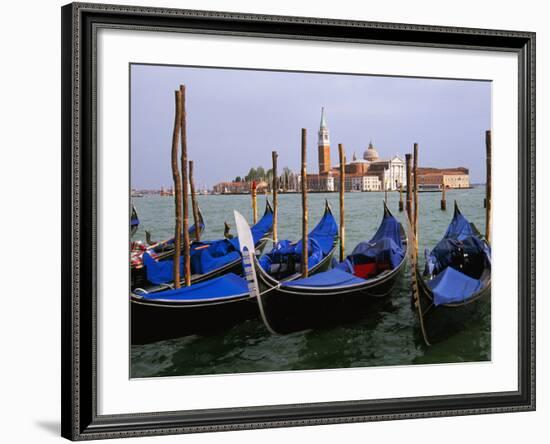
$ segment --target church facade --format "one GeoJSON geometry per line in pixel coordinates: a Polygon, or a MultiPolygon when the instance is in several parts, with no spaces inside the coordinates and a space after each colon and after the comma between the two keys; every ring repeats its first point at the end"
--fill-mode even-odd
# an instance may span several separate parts
{"type": "MultiPolygon", "coordinates": [[[[397,154],[388,160],[380,159],[379,155],[371,141],[360,160],[354,153],[352,161],[345,164],[345,191],[371,191],[398,190],[401,186],[406,187],[405,161],[397,154]]],[[[331,167],[330,152],[330,137],[324,108],[322,107],[320,127],[318,133],[318,174],[307,174],[307,185],[309,190],[316,191],[335,191],[339,189],[339,166],[331,167]]]]}

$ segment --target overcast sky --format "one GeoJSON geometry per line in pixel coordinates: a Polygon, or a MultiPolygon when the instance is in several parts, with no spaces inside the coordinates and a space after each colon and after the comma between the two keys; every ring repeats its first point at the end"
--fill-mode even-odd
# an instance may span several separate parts
{"type": "Polygon", "coordinates": [[[174,91],[183,83],[187,89],[188,157],[195,162],[196,186],[202,187],[246,175],[250,167],[262,165],[268,170],[271,166],[271,150],[279,152],[279,170],[286,166],[299,172],[301,128],[308,129],[308,172],[318,172],[317,143],[321,106],[325,107],[331,142],[331,162],[337,164],[337,143],[343,143],[349,160],[354,152],[360,157],[371,139],[382,159],[412,151],[413,142],[419,142],[419,166],[446,167],[463,166],[470,169],[471,183],[483,183],[485,179],[485,156],[484,133],[491,125],[491,82],[348,75],[141,65],[131,65],[131,179],[133,188],[157,188],[170,186],[172,181],[170,157],[174,114],[174,91]]]}

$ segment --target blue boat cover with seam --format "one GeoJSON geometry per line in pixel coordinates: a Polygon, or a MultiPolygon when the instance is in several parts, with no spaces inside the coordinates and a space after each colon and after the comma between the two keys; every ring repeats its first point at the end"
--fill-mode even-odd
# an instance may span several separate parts
{"type": "Polygon", "coordinates": [[[325,272],[318,273],[310,277],[305,278],[292,281],[282,284],[282,287],[312,287],[316,288],[337,287],[343,287],[367,282],[365,280],[357,277],[345,271],[335,268],[325,272]]]}
{"type": "Polygon", "coordinates": [[[248,288],[246,280],[233,273],[229,273],[222,276],[186,287],[141,295],[146,300],[159,300],[190,301],[220,299],[228,299],[242,296],[248,294],[248,288]]]}
{"type": "Polygon", "coordinates": [[[483,287],[481,281],[472,278],[451,267],[448,267],[433,279],[426,283],[433,292],[434,306],[445,304],[463,302],[483,287]]]}

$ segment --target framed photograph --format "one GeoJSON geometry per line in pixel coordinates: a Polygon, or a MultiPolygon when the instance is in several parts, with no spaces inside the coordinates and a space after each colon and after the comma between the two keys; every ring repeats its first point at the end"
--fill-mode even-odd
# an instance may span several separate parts
{"type": "Polygon", "coordinates": [[[526,32],[75,3],[62,7],[62,436],[77,440],[535,410],[535,34],[526,32]]]}

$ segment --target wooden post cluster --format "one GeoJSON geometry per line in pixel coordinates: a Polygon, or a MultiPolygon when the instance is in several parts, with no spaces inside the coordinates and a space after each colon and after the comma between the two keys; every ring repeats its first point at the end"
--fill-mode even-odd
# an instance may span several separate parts
{"type": "Polygon", "coordinates": [[[182,173],[181,182],[182,186],[181,191],[182,195],[183,219],[182,229],[183,233],[183,242],[185,283],[186,287],[190,285],[191,278],[190,261],[189,228],[188,194],[188,171],[186,125],[186,90],[184,85],[180,85],[180,92],[182,99],[181,128],[181,143],[182,147],[181,156],[181,169],[182,173]]]}
{"type": "Polygon", "coordinates": [[[175,209],[175,238],[174,236],[175,245],[173,259],[174,263],[173,270],[173,279],[175,288],[180,288],[180,267],[182,220],[181,195],[181,178],[178,163],[178,147],[181,123],[182,105],[182,98],[181,91],[175,91],[175,118],[172,141],[171,158],[172,175],[174,183],[175,209]]]}
{"type": "Polygon", "coordinates": [[[195,226],[195,230],[194,233],[196,241],[200,241],[200,221],[198,205],[195,187],[194,178],[194,163],[191,159],[189,162],[189,180],[191,196],[192,204],[193,217],[195,226]]]}
{"type": "Polygon", "coordinates": [[[256,182],[253,180],[251,184],[251,192],[252,204],[253,220],[253,224],[257,224],[257,195],[256,182]]]}
{"type": "Polygon", "coordinates": [[[410,223],[413,227],[412,210],[412,186],[411,163],[411,154],[405,154],[406,162],[406,179],[407,183],[406,200],[406,212],[410,223]]]}
{"type": "Polygon", "coordinates": [[[418,143],[414,143],[413,160],[413,179],[414,201],[414,225],[415,245],[416,251],[418,248],[418,211],[419,207],[418,188],[418,176],[417,172],[418,166],[418,143]]]}
{"type": "Polygon", "coordinates": [[[301,180],[302,202],[302,256],[301,260],[302,276],[304,278],[308,276],[308,219],[307,196],[307,132],[305,128],[302,128],[301,133],[301,180]]]}
{"type": "Polygon", "coordinates": [[[338,144],[339,154],[339,161],[340,163],[339,168],[340,172],[339,185],[340,225],[340,261],[343,261],[345,257],[344,255],[345,251],[345,219],[344,204],[345,182],[345,165],[346,161],[345,157],[344,148],[342,144],[338,144]]]}
{"type": "Polygon", "coordinates": [[[273,181],[272,180],[273,195],[273,242],[276,243],[278,239],[277,232],[278,202],[278,189],[279,187],[278,182],[277,165],[277,161],[278,155],[276,151],[272,151],[272,167],[273,181]]]}
{"type": "Polygon", "coordinates": [[[491,243],[491,234],[492,212],[492,139],[491,130],[487,130],[486,133],[486,207],[486,220],[485,235],[487,242],[491,243]]]}

